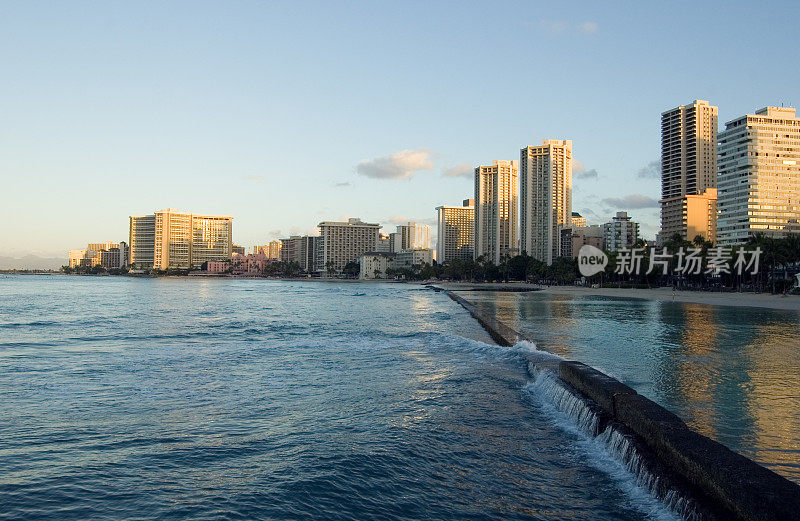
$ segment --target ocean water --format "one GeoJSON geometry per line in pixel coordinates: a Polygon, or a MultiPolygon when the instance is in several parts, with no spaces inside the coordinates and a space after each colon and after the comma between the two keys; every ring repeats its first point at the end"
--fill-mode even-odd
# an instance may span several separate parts
{"type": "Polygon", "coordinates": [[[587,296],[576,296],[547,293],[458,292],[483,309],[496,314],[503,321],[535,338],[541,347],[570,359],[582,361],[614,376],[676,413],[695,429],[800,484],[800,313],[791,311],[587,296]]]}
{"type": "Polygon", "coordinates": [[[542,397],[533,392],[524,366],[529,347],[501,348],[493,345],[475,321],[447,296],[413,285],[301,282],[232,279],[0,276],[0,519],[50,520],[249,519],[412,520],[610,520],[677,519],[664,506],[637,486],[622,466],[578,431],[542,397]]]}

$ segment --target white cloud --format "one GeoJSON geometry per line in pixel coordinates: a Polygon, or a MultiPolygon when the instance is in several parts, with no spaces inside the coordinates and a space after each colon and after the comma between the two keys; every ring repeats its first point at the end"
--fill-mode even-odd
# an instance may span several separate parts
{"type": "Polygon", "coordinates": [[[261,175],[248,174],[243,176],[242,175],[242,179],[246,181],[259,182],[263,183],[267,182],[267,181],[266,177],[261,175]]]}
{"type": "Polygon", "coordinates": [[[426,224],[434,226],[437,224],[437,217],[429,217],[416,219],[408,217],[404,215],[396,215],[383,220],[382,222],[387,222],[393,225],[403,225],[409,222],[420,224],[426,224]]]}
{"type": "Polygon", "coordinates": [[[642,194],[631,194],[621,197],[609,198],[605,198],[601,201],[607,205],[616,208],[620,210],[631,209],[656,208],[660,206],[658,200],[642,194]]]}
{"type": "Polygon", "coordinates": [[[650,179],[661,179],[661,169],[662,169],[660,160],[656,160],[648,163],[647,166],[641,168],[637,173],[637,177],[641,178],[650,179]]]}
{"type": "Polygon", "coordinates": [[[387,156],[380,157],[370,160],[364,160],[357,165],[356,170],[360,175],[380,179],[410,179],[416,172],[433,169],[434,165],[430,158],[430,153],[426,150],[404,150],[387,156]]]}
{"type": "Polygon", "coordinates": [[[598,179],[598,173],[596,169],[587,170],[584,163],[575,159],[573,162],[573,178],[578,179],[598,179]]]}
{"type": "Polygon", "coordinates": [[[468,163],[460,163],[451,167],[446,167],[442,169],[442,174],[446,177],[459,177],[472,178],[474,175],[474,168],[468,163]]]}
{"type": "Polygon", "coordinates": [[[598,23],[590,21],[585,21],[579,25],[580,31],[587,34],[595,34],[598,29],[598,23]]]}

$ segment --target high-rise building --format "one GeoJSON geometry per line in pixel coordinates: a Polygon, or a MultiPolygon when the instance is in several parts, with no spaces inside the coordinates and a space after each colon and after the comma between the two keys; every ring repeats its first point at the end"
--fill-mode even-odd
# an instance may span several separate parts
{"type": "Polygon", "coordinates": [[[268,259],[272,259],[279,260],[281,257],[281,252],[282,244],[281,240],[274,240],[269,243],[265,245],[257,245],[253,247],[253,253],[258,254],[265,255],[268,259]]]}
{"type": "Polygon", "coordinates": [[[571,223],[572,227],[577,228],[582,228],[587,227],[587,222],[585,217],[581,216],[581,214],[573,211],[571,214],[571,223]]]}
{"type": "Polygon", "coordinates": [[[314,262],[316,251],[316,243],[318,237],[305,235],[307,236],[291,236],[290,238],[281,240],[282,245],[280,249],[281,255],[280,257],[282,261],[299,265],[302,271],[310,273],[314,270],[314,262]]]}
{"type": "Polygon", "coordinates": [[[800,233],[800,120],[796,116],[795,109],[787,107],[767,107],[726,123],[726,128],[719,136],[718,216],[717,237],[720,245],[733,245],[745,242],[753,235],[761,233],[769,237],[783,237],[789,234],[800,233]]]}
{"type": "Polygon", "coordinates": [[[155,215],[133,216],[130,217],[129,237],[130,253],[130,264],[133,269],[152,269],[154,264],[155,230],[155,215]]]}
{"type": "Polygon", "coordinates": [[[661,118],[662,144],[662,159],[661,235],[665,240],[677,233],[684,239],[693,240],[688,235],[685,196],[703,194],[709,188],[717,188],[717,128],[718,108],[703,100],[695,100],[692,104],[680,106],[662,113],[661,118]]]}
{"type": "Polygon", "coordinates": [[[418,249],[431,249],[431,225],[419,224],[409,221],[406,225],[397,225],[396,231],[391,237],[393,243],[391,251],[396,252],[418,249]]]}
{"type": "Polygon", "coordinates": [[[461,206],[441,206],[436,208],[438,215],[437,256],[437,262],[441,264],[454,259],[468,260],[473,258],[475,241],[475,210],[474,199],[465,199],[461,206]]]}
{"type": "Polygon", "coordinates": [[[561,254],[561,229],[571,226],[572,206],[572,140],[544,140],[541,146],[521,148],[520,171],[520,250],[537,259],[550,264],[561,254]]]}
{"type": "Polygon", "coordinates": [[[475,169],[475,259],[483,257],[495,264],[500,264],[504,258],[512,257],[518,253],[517,221],[518,217],[518,189],[519,163],[515,160],[495,160],[491,166],[480,166],[475,169]]]}
{"type": "Polygon", "coordinates": [[[632,221],[625,211],[616,212],[616,216],[612,218],[612,221],[603,225],[605,247],[610,252],[614,252],[624,248],[633,248],[639,237],[639,224],[632,221]]]}
{"type": "Polygon", "coordinates": [[[153,215],[146,216],[130,217],[131,262],[134,268],[145,269],[185,269],[202,266],[203,262],[229,260],[232,253],[232,216],[195,215],[171,209],[156,211],[153,215]]]}
{"type": "Polygon", "coordinates": [[[319,223],[320,236],[317,240],[314,270],[318,272],[340,272],[348,262],[357,260],[362,254],[375,251],[377,246],[380,224],[365,223],[357,218],[351,218],[346,222],[334,222],[326,221],[319,223]]]}

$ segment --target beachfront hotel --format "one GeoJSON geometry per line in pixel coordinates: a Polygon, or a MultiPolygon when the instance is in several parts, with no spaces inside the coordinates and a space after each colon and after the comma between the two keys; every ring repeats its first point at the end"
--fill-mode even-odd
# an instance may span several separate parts
{"type": "Polygon", "coordinates": [[[474,235],[475,227],[475,208],[474,199],[467,199],[462,201],[462,206],[440,206],[436,208],[438,217],[437,250],[437,262],[444,263],[454,259],[468,260],[473,258],[475,241],[474,235]]]}
{"type": "Polygon", "coordinates": [[[232,254],[232,216],[199,215],[182,212],[174,209],[156,211],[153,215],[130,216],[130,229],[131,266],[136,269],[183,269],[196,268],[209,261],[222,261],[230,259],[232,254]]]}
{"type": "Polygon", "coordinates": [[[409,222],[406,224],[396,226],[396,232],[390,234],[390,252],[399,252],[407,250],[424,249],[431,249],[431,225],[421,224],[413,222],[409,222]]]}
{"type": "Polygon", "coordinates": [[[495,160],[491,166],[480,166],[475,169],[475,245],[474,258],[484,257],[498,266],[504,258],[515,256],[518,251],[517,223],[518,217],[518,191],[519,163],[515,160],[495,160]]]}
{"type": "Polygon", "coordinates": [[[717,237],[721,245],[741,244],[757,233],[770,237],[783,237],[791,233],[800,233],[800,120],[796,116],[795,109],[787,107],[766,107],[753,114],[748,114],[726,123],[726,128],[719,136],[718,220],[717,237]]]}
{"type": "Polygon", "coordinates": [[[292,236],[286,239],[281,239],[280,260],[284,262],[297,264],[303,272],[311,273],[314,269],[314,262],[318,237],[305,235],[307,236],[292,236]]]}
{"type": "Polygon", "coordinates": [[[378,243],[380,224],[366,223],[357,218],[351,218],[346,222],[340,222],[324,221],[319,223],[320,236],[317,240],[314,268],[316,272],[326,272],[330,270],[334,272],[340,272],[348,262],[355,261],[365,253],[375,251],[378,243]]]}
{"type": "Polygon", "coordinates": [[[537,259],[550,264],[561,255],[561,229],[571,226],[572,206],[572,140],[544,140],[541,146],[529,146],[521,149],[520,162],[520,250],[537,259]]]}
{"type": "MultiPolygon", "coordinates": [[[[710,194],[707,189],[717,187],[717,128],[718,108],[703,100],[695,100],[692,104],[680,106],[662,113],[661,118],[662,146],[662,157],[661,237],[665,240],[677,233],[683,238],[689,240],[695,239],[687,228],[688,221],[697,221],[699,215],[687,216],[687,211],[696,207],[697,200],[692,204],[687,204],[686,197],[692,195],[710,194]]],[[[707,223],[701,228],[708,229],[712,226],[707,223]]]]}

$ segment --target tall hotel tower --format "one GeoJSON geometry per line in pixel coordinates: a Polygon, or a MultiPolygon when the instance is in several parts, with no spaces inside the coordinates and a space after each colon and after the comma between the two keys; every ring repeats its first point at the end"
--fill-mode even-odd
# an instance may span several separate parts
{"type": "Polygon", "coordinates": [[[130,216],[130,234],[131,264],[133,268],[166,270],[171,268],[186,269],[201,266],[204,262],[230,259],[232,250],[232,217],[190,214],[171,209],[156,211],[153,215],[130,216]]]}
{"type": "Polygon", "coordinates": [[[520,237],[520,250],[533,257],[549,264],[561,254],[561,229],[570,226],[572,213],[572,140],[544,140],[541,146],[521,148],[520,196],[521,202],[520,237]]]}
{"type": "Polygon", "coordinates": [[[376,223],[366,223],[357,218],[349,218],[347,222],[340,222],[324,221],[319,223],[320,236],[316,241],[316,248],[314,269],[319,272],[331,271],[340,272],[348,262],[355,261],[363,254],[376,251],[379,238],[380,225],[376,223]]]}
{"type": "Polygon", "coordinates": [[[518,251],[517,223],[518,187],[518,161],[495,160],[492,166],[480,166],[475,169],[475,259],[483,256],[495,264],[500,264],[503,258],[514,256],[518,251]]]}
{"type": "Polygon", "coordinates": [[[437,255],[437,261],[441,264],[454,259],[468,260],[473,258],[475,239],[475,214],[474,199],[463,200],[462,206],[440,206],[436,208],[438,216],[437,255]]]}
{"type": "MultiPolygon", "coordinates": [[[[676,233],[690,241],[695,237],[688,237],[687,223],[695,221],[698,217],[690,214],[695,206],[686,196],[703,195],[708,199],[716,194],[709,190],[717,187],[717,130],[718,108],[703,100],[696,100],[690,105],[680,106],[662,113],[661,119],[662,139],[662,189],[661,210],[661,237],[666,240],[676,233]]],[[[699,218],[704,219],[709,215],[714,216],[714,212],[701,212],[699,218]]],[[[711,224],[699,228],[713,228],[711,224]]],[[[711,236],[705,240],[714,240],[711,236]]]]}
{"type": "Polygon", "coordinates": [[[742,244],[758,232],[770,237],[782,237],[792,233],[800,233],[800,120],[796,116],[794,108],[766,107],[753,114],[748,114],[726,123],[726,128],[719,136],[719,220],[717,230],[718,241],[722,245],[742,244]]]}

